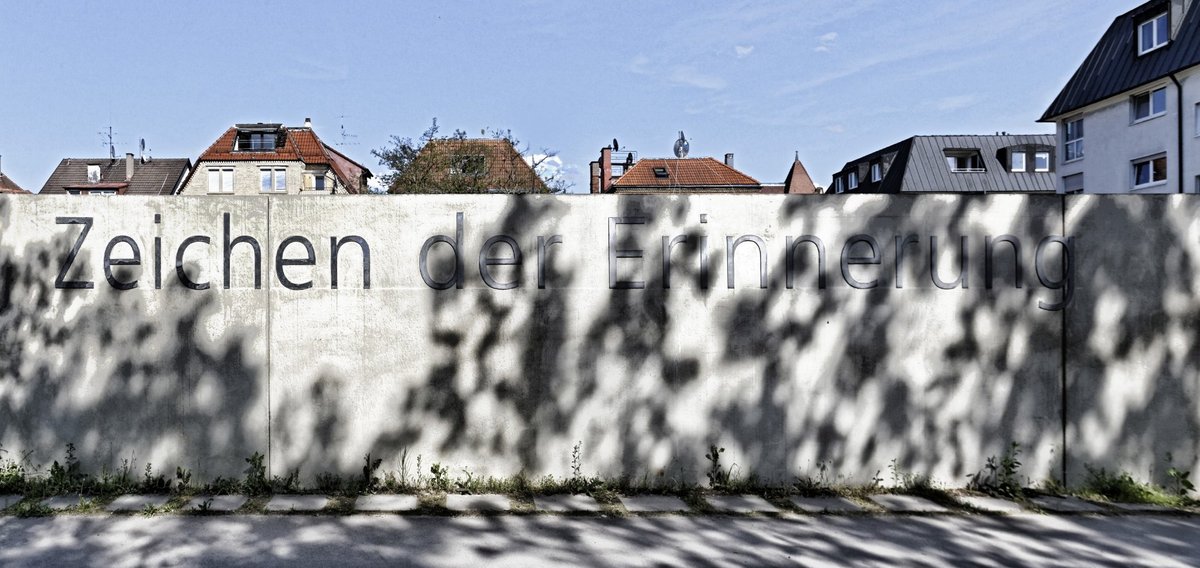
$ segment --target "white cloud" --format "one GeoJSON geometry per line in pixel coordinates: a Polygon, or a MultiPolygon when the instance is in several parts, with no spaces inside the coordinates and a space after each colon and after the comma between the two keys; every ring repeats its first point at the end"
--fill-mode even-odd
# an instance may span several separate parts
{"type": "Polygon", "coordinates": [[[651,73],[650,66],[650,59],[642,54],[637,54],[632,60],[628,68],[629,71],[640,75],[647,75],[651,73]]]}
{"type": "Polygon", "coordinates": [[[748,56],[754,51],[755,47],[752,45],[736,45],[734,48],[735,54],[739,59],[744,58],[748,56]]]}
{"type": "Polygon", "coordinates": [[[836,45],[839,35],[837,32],[830,32],[817,37],[818,46],[813,50],[820,53],[826,53],[831,52],[836,45]]]}
{"type": "Polygon", "coordinates": [[[824,127],[824,130],[828,132],[837,134],[844,133],[845,129],[844,125],[840,124],[831,124],[824,127]]]}
{"type": "Polygon", "coordinates": [[[670,81],[674,83],[709,90],[719,90],[724,88],[727,84],[725,80],[718,76],[699,71],[695,66],[689,65],[676,67],[670,75],[670,81]]]}

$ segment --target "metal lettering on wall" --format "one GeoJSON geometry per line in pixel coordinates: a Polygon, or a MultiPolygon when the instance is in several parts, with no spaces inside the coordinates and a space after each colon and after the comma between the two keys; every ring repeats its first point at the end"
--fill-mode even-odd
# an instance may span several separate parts
{"type": "MultiPolygon", "coordinates": [[[[553,286],[546,273],[549,254],[569,254],[571,246],[606,246],[608,288],[623,290],[645,290],[648,282],[628,275],[646,271],[645,245],[661,240],[661,278],[656,280],[663,289],[672,288],[672,253],[682,244],[686,260],[693,262],[699,276],[696,286],[710,288],[709,237],[701,235],[645,235],[646,216],[607,217],[607,243],[576,245],[559,234],[536,236],[537,289],[553,286]]],[[[773,250],[778,244],[755,234],[724,235],[724,253],[726,289],[737,289],[736,253],[740,250],[755,251],[753,258],[743,253],[743,262],[757,259],[756,281],[741,284],[769,291],[772,255],[784,255],[782,281],[786,290],[796,289],[800,266],[816,264],[815,288],[823,291],[827,286],[826,243],[818,234],[786,235],[781,249],[773,250]]],[[[920,234],[887,235],[894,243],[889,252],[873,234],[855,234],[842,241],[838,267],[842,281],[851,289],[876,289],[887,276],[897,289],[905,288],[905,266],[919,261],[909,250],[926,240],[920,234]]],[[[415,255],[421,280],[432,290],[462,289],[466,279],[465,214],[455,212],[454,236],[439,234],[428,237],[415,255]]],[[[1032,262],[1038,285],[1058,295],[1057,301],[1037,301],[1038,308],[1058,312],[1070,304],[1074,294],[1074,238],[1051,234],[1037,242],[1032,262]]],[[[981,239],[967,235],[928,235],[928,276],[935,288],[945,290],[970,288],[971,247],[981,239]],[[957,275],[939,272],[939,250],[945,249],[957,260],[957,275]]],[[[477,254],[479,279],[489,288],[502,291],[522,288],[521,270],[526,258],[517,239],[508,234],[487,235],[477,254]],[[516,272],[508,276],[497,274],[496,267],[507,267],[516,272]]],[[[107,282],[114,290],[132,290],[143,286],[144,275],[136,273],[144,261],[137,239],[129,235],[116,235],[105,245],[101,269],[107,282]]],[[[54,288],[66,290],[92,290],[95,284],[76,261],[96,222],[93,216],[55,217],[74,238],[70,248],[62,251],[54,288]]],[[[314,241],[300,234],[283,237],[273,254],[275,279],[287,290],[302,291],[313,288],[313,281],[288,274],[287,267],[315,267],[318,261],[314,241]]],[[[1013,276],[1009,285],[1018,289],[1024,286],[1023,244],[1017,235],[982,235],[983,287],[990,291],[995,285],[997,263],[1011,259],[1013,276]]],[[[231,213],[222,213],[222,287],[231,288],[231,253],[239,245],[253,254],[253,289],[262,289],[263,253],[260,241],[251,235],[231,235],[231,213]]],[[[329,288],[339,289],[338,259],[346,244],[361,256],[361,289],[371,289],[371,245],[360,235],[329,235],[329,288]]],[[[209,235],[186,236],[176,247],[174,268],[177,280],[186,289],[202,291],[214,284],[206,274],[190,273],[184,259],[192,251],[215,252],[209,235]]],[[[162,289],[162,237],[153,237],[153,288],[162,289]]]]}

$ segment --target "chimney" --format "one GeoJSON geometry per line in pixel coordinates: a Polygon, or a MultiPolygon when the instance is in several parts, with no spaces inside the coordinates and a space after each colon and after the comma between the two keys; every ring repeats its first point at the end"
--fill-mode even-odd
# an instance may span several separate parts
{"type": "Polygon", "coordinates": [[[611,147],[605,147],[601,149],[600,170],[600,183],[599,185],[600,193],[607,193],[611,185],[612,159],[612,151],[611,147]]]}
{"type": "Polygon", "coordinates": [[[306,117],[304,121],[304,127],[312,129],[312,125],[311,118],[306,117]]]}
{"type": "Polygon", "coordinates": [[[589,192],[593,194],[599,193],[599,189],[600,171],[599,162],[590,162],[590,175],[589,192]]]}
{"type": "Polygon", "coordinates": [[[134,174],[134,153],[125,153],[125,181],[130,181],[134,174]]]}
{"type": "Polygon", "coordinates": [[[734,168],[734,153],[726,153],[724,156],[724,162],[727,167],[734,168]]]}

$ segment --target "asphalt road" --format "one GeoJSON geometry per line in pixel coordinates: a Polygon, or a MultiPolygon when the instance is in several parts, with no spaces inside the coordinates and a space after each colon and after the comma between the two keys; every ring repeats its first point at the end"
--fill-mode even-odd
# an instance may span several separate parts
{"type": "Polygon", "coordinates": [[[1200,566],[1200,517],[1110,516],[1095,517],[1028,515],[994,517],[959,515],[935,516],[834,516],[773,518],[705,516],[630,517],[499,516],[495,517],[343,516],[237,516],[208,517],[168,516],[61,516],[27,519],[0,517],[0,566],[469,566],[473,567],[592,566],[841,566],[852,565],[905,566],[1200,566]]]}

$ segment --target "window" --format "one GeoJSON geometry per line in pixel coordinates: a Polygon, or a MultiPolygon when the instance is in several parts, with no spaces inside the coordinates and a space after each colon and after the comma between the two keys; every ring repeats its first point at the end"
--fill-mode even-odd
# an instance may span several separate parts
{"type": "Polygon", "coordinates": [[[848,179],[848,189],[852,190],[857,188],[859,184],[858,175],[857,171],[850,171],[847,177],[848,179]]]}
{"type": "Polygon", "coordinates": [[[272,151],[276,148],[277,136],[276,132],[253,132],[239,131],[237,141],[237,150],[242,151],[272,151]]]}
{"type": "Polygon", "coordinates": [[[945,156],[948,165],[952,173],[981,173],[986,171],[980,153],[976,150],[966,150],[964,151],[946,151],[945,156]]]}
{"type": "Polygon", "coordinates": [[[871,182],[877,182],[881,181],[882,177],[882,168],[880,163],[873,163],[870,167],[871,182]]]}
{"type": "Polygon", "coordinates": [[[670,177],[667,168],[663,167],[654,167],[653,171],[656,178],[665,178],[670,177]]]}
{"type": "Polygon", "coordinates": [[[1166,113],[1166,88],[1162,87],[1149,92],[1136,95],[1132,98],[1133,114],[1133,118],[1134,122],[1142,121],[1161,116],[1166,113]]]}
{"type": "Polygon", "coordinates": [[[314,175],[314,190],[321,191],[325,190],[325,175],[314,175]]]}
{"type": "Polygon", "coordinates": [[[286,192],[286,168],[265,168],[260,170],[261,186],[261,191],[265,193],[276,192],[286,192]]]}
{"type": "Polygon", "coordinates": [[[835,193],[839,194],[844,192],[844,188],[843,181],[841,177],[836,177],[834,180],[834,187],[835,193]]]}
{"type": "Polygon", "coordinates": [[[1140,160],[1133,163],[1133,185],[1134,189],[1140,189],[1146,187],[1163,184],[1167,181],[1167,161],[1165,156],[1158,156],[1156,157],[1140,160]]]}
{"type": "Polygon", "coordinates": [[[1139,55],[1146,54],[1167,44],[1169,37],[1168,14],[1164,12],[1161,14],[1143,22],[1138,27],[1138,35],[1139,55]]]}
{"type": "Polygon", "coordinates": [[[1035,152],[1034,157],[1034,172],[1050,172],[1050,152],[1035,152]]]}
{"type": "Polygon", "coordinates": [[[1064,148],[1065,161],[1068,162],[1084,158],[1084,147],[1083,143],[1084,135],[1084,127],[1082,118],[1070,120],[1065,123],[1064,148]]]}
{"type": "Polygon", "coordinates": [[[99,183],[100,179],[100,165],[87,165],[87,181],[92,184],[99,183]]]}
{"type": "Polygon", "coordinates": [[[90,190],[88,195],[92,195],[109,196],[117,194],[115,190],[90,190]]]}
{"type": "Polygon", "coordinates": [[[233,168],[210,168],[208,171],[208,183],[209,193],[233,193],[233,168]]]}
{"type": "Polygon", "coordinates": [[[1010,172],[1026,172],[1026,154],[1023,152],[1017,152],[1015,151],[1010,154],[1010,172]]]}
{"type": "Polygon", "coordinates": [[[1064,193],[1082,193],[1084,190],[1084,173],[1079,173],[1077,174],[1069,175],[1062,178],[1064,193]]]}

